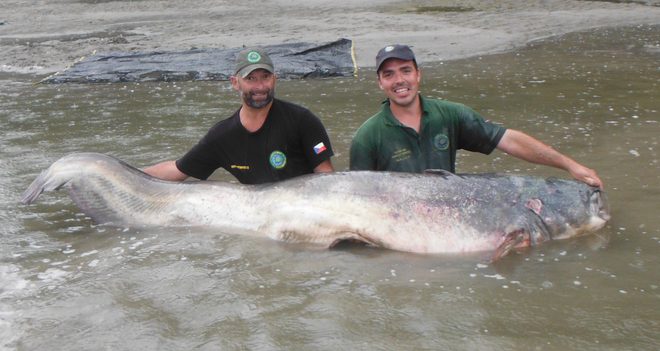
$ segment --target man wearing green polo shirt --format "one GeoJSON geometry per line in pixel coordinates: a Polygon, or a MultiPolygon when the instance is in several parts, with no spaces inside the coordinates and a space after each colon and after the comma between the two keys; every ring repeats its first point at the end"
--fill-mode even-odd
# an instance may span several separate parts
{"type": "Polygon", "coordinates": [[[477,113],[465,105],[442,100],[423,97],[419,93],[421,74],[412,51],[407,45],[391,45],[380,50],[376,58],[379,87],[389,98],[383,103],[380,111],[365,122],[357,131],[352,142],[350,153],[350,170],[373,170],[407,172],[422,172],[427,169],[443,169],[455,173],[456,150],[461,149],[489,154],[496,148],[518,158],[531,162],[563,169],[576,179],[597,187],[603,187],[602,182],[594,170],[590,169],[534,138],[520,131],[505,128],[486,121],[477,113]]]}

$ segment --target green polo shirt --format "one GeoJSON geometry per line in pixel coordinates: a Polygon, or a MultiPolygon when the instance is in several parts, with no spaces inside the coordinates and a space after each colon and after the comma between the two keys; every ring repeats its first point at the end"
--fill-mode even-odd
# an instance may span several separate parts
{"type": "Polygon", "coordinates": [[[505,128],[486,121],[477,113],[465,105],[437,99],[425,98],[420,95],[423,111],[419,135],[413,128],[402,125],[392,114],[389,99],[384,102],[380,111],[366,121],[357,131],[353,139],[350,152],[350,170],[370,170],[420,173],[427,169],[443,169],[455,173],[456,150],[461,149],[488,154],[494,150],[505,132],[505,128]]]}

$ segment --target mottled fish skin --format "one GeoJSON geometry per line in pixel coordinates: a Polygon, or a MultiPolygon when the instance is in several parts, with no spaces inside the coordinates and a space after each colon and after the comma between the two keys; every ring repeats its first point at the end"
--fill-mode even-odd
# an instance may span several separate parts
{"type": "Polygon", "coordinates": [[[266,236],[281,241],[311,243],[330,247],[344,240],[354,240],[389,249],[420,253],[490,252],[493,259],[498,259],[514,248],[539,244],[547,240],[567,238],[595,231],[603,227],[610,217],[606,196],[601,190],[573,180],[497,174],[456,175],[443,171],[431,170],[423,174],[360,171],[312,174],[276,183],[260,185],[239,185],[225,182],[203,181],[181,183],[158,180],[113,157],[94,153],[76,153],[61,158],[40,174],[24,193],[21,201],[26,204],[33,203],[42,192],[67,187],[72,199],[82,211],[100,224],[135,227],[164,226],[214,226],[226,232],[266,236]]]}

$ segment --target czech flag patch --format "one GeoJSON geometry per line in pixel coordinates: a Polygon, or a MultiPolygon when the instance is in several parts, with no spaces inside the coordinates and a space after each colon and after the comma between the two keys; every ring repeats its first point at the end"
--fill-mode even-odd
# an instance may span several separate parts
{"type": "Polygon", "coordinates": [[[315,154],[317,154],[317,155],[326,150],[326,147],[323,142],[321,142],[316,145],[315,145],[313,149],[314,149],[315,154]]]}

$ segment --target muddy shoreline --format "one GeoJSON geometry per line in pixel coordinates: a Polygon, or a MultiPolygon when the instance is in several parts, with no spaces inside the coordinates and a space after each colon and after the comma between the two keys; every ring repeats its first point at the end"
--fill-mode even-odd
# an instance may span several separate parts
{"type": "Polygon", "coordinates": [[[354,40],[357,63],[361,68],[374,66],[374,54],[380,47],[395,42],[413,45],[421,62],[450,60],[511,50],[538,39],[600,27],[660,24],[660,0],[640,1],[578,1],[556,0],[534,1],[414,1],[381,0],[360,2],[341,0],[329,2],[319,0],[299,1],[272,0],[261,3],[258,9],[229,1],[197,0],[182,2],[170,0],[123,1],[101,0],[71,0],[49,1],[5,0],[0,20],[0,73],[44,75],[61,71],[81,57],[95,53],[114,52],[186,50],[192,48],[228,48],[302,41],[320,43],[346,38],[354,40]]]}

